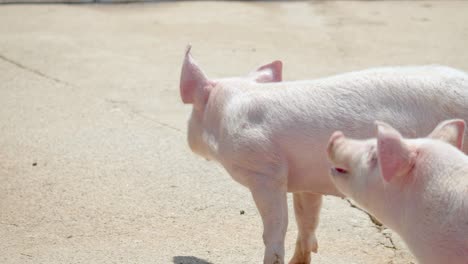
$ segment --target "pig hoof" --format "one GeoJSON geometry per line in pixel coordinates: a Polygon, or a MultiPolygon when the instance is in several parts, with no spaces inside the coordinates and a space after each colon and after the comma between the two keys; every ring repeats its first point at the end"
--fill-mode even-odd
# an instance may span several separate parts
{"type": "Polygon", "coordinates": [[[316,240],[312,243],[311,250],[312,252],[317,253],[318,251],[318,244],[316,240]]]}
{"type": "Polygon", "coordinates": [[[276,259],[273,264],[282,264],[280,258],[278,254],[275,254],[275,257],[276,259]]]}
{"type": "Polygon", "coordinates": [[[309,264],[311,261],[311,257],[310,253],[304,253],[306,254],[295,255],[291,260],[289,263],[290,264],[309,264]]]}

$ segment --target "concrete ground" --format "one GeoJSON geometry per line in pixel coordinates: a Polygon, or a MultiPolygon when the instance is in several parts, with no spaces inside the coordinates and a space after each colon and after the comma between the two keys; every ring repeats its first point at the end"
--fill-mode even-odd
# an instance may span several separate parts
{"type": "MultiPolygon", "coordinates": [[[[422,1],[266,2],[164,2],[149,4],[107,5],[0,5],[0,263],[259,263],[263,254],[261,221],[248,191],[233,181],[221,167],[192,155],[186,143],[186,122],[191,108],[180,104],[178,82],[183,53],[187,43],[192,43],[194,55],[210,77],[222,77],[245,74],[260,64],[277,59],[284,60],[284,76],[286,80],[309,79],[341,72],[375,66],[438,63],[468,70],[468,1],[422,1]]],[[[397,235],[372,223],[367,215],[339,198],[326,197],[318,233],[320,249],[312,261],[319,264],[385,263],[392,264],[415,263],[397,235]]],[[[296,231],[293,214],[291,209],[290,223],[286,241],[287,259],[292,255],[296,231]]]]}

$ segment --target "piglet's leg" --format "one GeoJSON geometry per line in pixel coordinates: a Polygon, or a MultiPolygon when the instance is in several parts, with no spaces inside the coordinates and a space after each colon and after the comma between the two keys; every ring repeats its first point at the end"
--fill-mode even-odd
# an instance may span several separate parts
{"type": "Polygon", "coordinates": [[[284,243],[288,222],[286,184],[279,184],[278,182],[267,176],[256,175],[254,182],[256,183],[250,185],[249,187],[257,207],[262,218],[264,230],[263,233],[263,239],[265,246],[264,264],[283,264],[285,251],[284,247],[284,243]]]}
{"type": "Polygon", "coordinates": [[[288,264],[297,264],[301,263],[308,264],[311,260],[311,252],[317,252],[318,246],[315,231],[318,225],[319,220],[319,216],[322,200],[322,196],[323,195],[303,192],[303,193],[293,193],[294,207],[298,229],[298,234],[294,256],[288,264]]]}

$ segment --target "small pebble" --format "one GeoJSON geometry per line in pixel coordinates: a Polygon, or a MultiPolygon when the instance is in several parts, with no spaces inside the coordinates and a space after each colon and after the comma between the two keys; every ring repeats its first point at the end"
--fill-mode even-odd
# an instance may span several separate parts
{"type": "Polygon", "coordinates": [[[241,215],[244,215],[245,213],[244,209],[243,211],[242,209],[240,212],[241,215]]]}
{"type": "Polygon", "coordinates": [[[33,162],[35,163],[32,163],[32,166],[37,166],[37,162],[33,162]]]}

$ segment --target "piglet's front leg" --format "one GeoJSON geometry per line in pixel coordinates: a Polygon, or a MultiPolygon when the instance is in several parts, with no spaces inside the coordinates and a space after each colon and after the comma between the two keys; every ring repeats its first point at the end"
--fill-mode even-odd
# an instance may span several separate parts
{"type": "Polygon", "coordinates": [[[298,235],[296,243],[296,247],[294,255],[289,263],[290,264],[309,264],[311,260],[311,252],[317,252],[318,246],[315,232],[319,222],[319,216],[322,200],[322,195],[313,193],[301,192],[301,193],[293,193],[295,215],[298,228],[298,235]]]}

